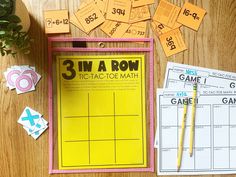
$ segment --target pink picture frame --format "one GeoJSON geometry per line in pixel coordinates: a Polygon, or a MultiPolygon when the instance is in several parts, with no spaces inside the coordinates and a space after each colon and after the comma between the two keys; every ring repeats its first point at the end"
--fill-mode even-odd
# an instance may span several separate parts
{"type": "Polygon", "coordinates": [[[49,122],[49,174],[66,173],[80,173],[103,172],[154,172],[154,69],[153,64],[154,66],[153,49],[153,38],[79,38],[57,37],[49,37],[48,40],[48,86],[49,122]],[[118,52],[149,52],[150,56],[149,60],[149,86],[150,84],[149,92],[149,103],[150,109],[149,113],[150,119],[149,130],[149,143],[150,141],[149,148],[149,162],[148,167],[144,168],[125,168],[103,169],[89,169],[67,170],[53,169],[53,162],[54,156],[53,151],[54,147],[53,132],[53,94],[52,69],[53,57],[52,59],[53,52],[96,52],[94,51],[109,52],[113,51],[118,52]],[[76,42],[80,42],[84,41],[85,42],[144,42],[149,43],[149,47],[127,48],[90,48],[68,47],[53,47],[53,43],[60,42],[76,42]]]}

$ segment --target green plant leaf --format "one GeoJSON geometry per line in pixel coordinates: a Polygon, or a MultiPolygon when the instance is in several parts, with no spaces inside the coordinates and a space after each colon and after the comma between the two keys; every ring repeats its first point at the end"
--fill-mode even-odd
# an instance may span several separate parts
{"type": "Polygon", "coordinates": [[[0,55],[4,56],[5,55],[11,55],[14,57],[18,51],[23,52],[21,53],[28,54],[30,51],[30,44],[32,40],[26,32],[22,32],[22,25],[18,24],[21,21],[19,17],[15,15],[9,15],[12,8],[12,4],[13,4],[15,0],[0,0],[0,10],[2,10],[2,14],[3,14],[3,10],[5,10],[4,13],[7,13],[4,16],[0,17],[0,55]],[[9,4],[6,3],[10,2],[9,3],[9,4]]]}
{"type": "Polygon", "coordinates": [[[17,24],[15,23],[11,23],[7,25],[7,30],[9,31],[13,31],[17,26],[17,24]]]}
{"type": "Polygon", "coordinates": [[[23,27],[21,25],[17,25],[14,29],[14,31],[20,32],[21,31],[23,27]]]}
{"type": "Polygon", "coordinates": [[[20,18],[18,16],[14,15],[10,15],[6,18],[12,23],[17,23],[21,22],[20,18]]]}
{"type": "Polygon", "coordinates": [[[7,12],[3,7],[0,7],[0,17],[4,16],[8,13],[7,12]]]}
{"type": "Polygon", "coordinates": [[[4,31],[0,31],[0,35],[3,35],[7,32],[4,31]]]}
{"type": "Polygon", "coordinates": [[[6,48],[10,48],[13,44],[15,42],[11,39],[9,39],[5,40],[5,42],[6,48]]]}
{"type": "Polygon", "coordinates": [[[10,9],[11,6],[10,3],[6,3],[4,4],[0,4],[0,7],[4,8],[6,10],[10,9]]]}
{"type": "Polygon", "coordinates": [[[0,0],[0,6],[4,8],[7,12],[5,16],[11,14],[13,10],[14,6],[15,0],[0,0]]]}
{"type": "Polygon", "coordinates": [[[6,24],[10,22],[6,20],[1,20],[0,18],[0,24],[6,24]]]}

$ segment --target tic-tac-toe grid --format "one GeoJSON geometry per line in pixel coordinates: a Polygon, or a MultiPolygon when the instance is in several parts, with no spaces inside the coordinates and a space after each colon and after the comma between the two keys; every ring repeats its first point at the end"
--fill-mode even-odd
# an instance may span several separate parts
{"type": "MultiPolygon", "coordinates": [[[[89,93],[81,95],[81,102],[86,102],[85,107],[74,116],[70,112],[70,116],[66,116],[62,117],[62,129],[63,133],[62,140],[62,156],[67,157],[67,159],[63,159],[62,167],[72,167],[101,166],[124,165],[145,165],[145,161],[143,156],[144,146],[143,133],[138,130],[143,127],[143,119],[142,115],[136,113],[131,109],[124,110],[122,105],[119,105],[117,99],[123,99],[122,94],[125,93],[116,94],[113,92],[107,92],[106,95],[89,93]],[[70,149],[70,151],[63,151],[63,148],[70,149]],[[98,97],[101,98],[98,103],[98,97]],[[72,163],[71,159],[75,159],[72,163]],[[92,98],[96,97],[96,99],[92,98]]],[[[141,106],[138,102],[136,106],[141,106]]]]}

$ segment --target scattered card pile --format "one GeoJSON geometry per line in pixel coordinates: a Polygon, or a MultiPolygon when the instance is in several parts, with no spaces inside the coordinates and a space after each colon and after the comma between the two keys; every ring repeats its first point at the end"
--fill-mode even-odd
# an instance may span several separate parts
{"type": "Polygon", "coordinates": [[[7,83],[6,84],[6,85],[10,90],[15,89],[16,89],[17,94],[19,94],[29,92],[35,90],[35,88],[41,77],[35,70],[35,67],[29,67],[28,65],[24,65],[22,66],[13,66],[7,69],[8,70],[4,72],[4,75],[7,83]]]}
{"type": "MultiPolygon", "coordinates": [[[[68,10],[48,11],[44,11],[45,25],[45,33],[69,33],[69,22],[81,30],[88,34],[93,30],[98,27],[108,36],[114,38],[142,38],[147,37],[147,20],[151,19],[151,17],[148,5],[153,4],[155,0],[83,0],[76,12],[69,15],[68,10]]],[[[178,29],[183,25],[197,31],[207,11],[186,1],[182,8],[175,5],[165,0],[160,0],[152,20],[151,25],[154,32],[159,38],[164,51],[167,57],[185,50],[187,49],[182,36],[181,31],[178,29]]]]}
{"type": "Polygon", "coordinates": [[[43,118],[41,114],[32,109],[28,107],[26,107],[18,120],[18,123],[22,125],[23,125],[23,127],[26,131],[28,135],[30,135],[35,139],[37,139],[48,127],[48,122],[43,118]]]}
{"type": "Polygon", "coordinates": [[[44,11],[45,25],[45,33],[69,33],[69,23],[65,23],[67,20],[82,31],[88,34],[93,30],[98,27],[107,35],[114,38],[142,38],[146,37],[147,20],[151,19],[151,17],[148,5],[154,3],[154,0],[83,0],[76,12],[69,15],[67,10],[67,14],[65,14],[65,10],[53,11],[44,11]],[[55,17],[54,13],[57,13],[56,19],[55,17]]]}
{"type": "Polygon", "coordinates": [[[152,23],[151,23],[153,30],[158,37],[159,35],[160,42],[167,57],[180,52],[186,50],[187,48],[185,44],[181,33],[179,29],[182,25],[188,27],[197,31],[206,13],[207,12],[203,9],[188,2],[185,2],[185,3],[181,10],[181,8],[165,0],[160,0],[160,2],[152,19],[152,23]]]}

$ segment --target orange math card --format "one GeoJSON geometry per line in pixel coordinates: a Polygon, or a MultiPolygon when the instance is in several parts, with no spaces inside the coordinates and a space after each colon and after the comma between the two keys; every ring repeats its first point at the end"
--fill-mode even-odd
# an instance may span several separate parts
{"type": "Polygon", "coordinates": [[[49,34],[58,33],[68,33],[70,32],[69,23],[68,10],[51,10],[49,11],[44,11],[44,15],[45,29],[45,33],[49,34]]]}
{"type": "Polygon", "coordinates": [[[173,28],[174,25],[176,21],[178,16],[181,9],[181,8],[165,0],[161,0],[159,4],[153,17],[153,20],[157,21],[171,28],[173,28]]]}
{"type": "Polygon", "coordinates": [[[174,54],[178,53],[187,49],[182,36],[180,31],[179,28],[177,28],[175,29],[170,31],[159,36],[160,42],[167,57],[168,57],[174,54]]]}
{"type": "Polygon", "coordinates": [[[98,7],[102,14],[104,14],[105,10],[106,10],[106,6],[107,0],[94,0],[95,3],[98,7]]]}
{"type": "Polygon", "coordinates": [[[85,30],[86,31],[90,31],[98,26],[104,22],[105,20],[103,16],[103,15],[99,9],[95,4],[96,3],[92,2],[86,5],[82,8],[78,10],[75,14],[78,20],[81,24],[85,30]]]}
{"type": "Polygon", "coordinates": [[[177,20],[180,23],[192,29],[197,31],[198,30],[201,23],[206,13],[206,10],[192,4],[186,1],[181,11],[177,20]]]}
{"type": "Polygon", "coordinates": [[[154,4],[154,0],[131,0],[132,2],[132,7],[137,7],[145,5],[154,4]]]}
{"type": "Polygon", "coordinates": [[[85,30],[81,24],[76,17],[75,14],[71,13],[73,14],[70,14],[70,23],[71,23],[78,28],[88,34],[90,31],[85,31],[85,30]]]}
{"type": "Polygon", "coordinates": [[[108,4],[106,17],[107,19],[117,21],[124,22],[128,23],[130,18],[131,6],[131,1],[129,0],[109,0],[108,4]]]}
{"type": "Polygon", "coordinates": [[[121,38],[130,26],[130,24],[126,23],[119,22],[108,20],[107,20],[101,25],[100,29],[109,36],[115,38],[121,38]]]}
{"type": "Polygon", "coordinates": [[[146,4],[145,6],[136,7],[132,7],[131,9],[130,20],[129,18],[129,23],[135,23],[141,21],[147,20],[150,19],[150,13],[149,8],[146,4]]]}
{"type": "Polygon", "coordinates": [[[183,25],[177,22],[174,24],[173,28],[170,28],[156,21],[152,21],[151,24],[153,30],[156,35],[158,36],[174,29],[179,28],[183,25]]]}
{"type": "Polygon", "coordinates": [[[122,37],[127,38],[145,38],[146,34],[146,32],[147,22],[143,21],[141,22],[133,23],[125,33],[122,37]]]}

